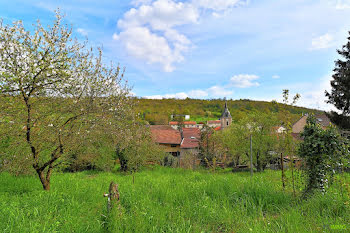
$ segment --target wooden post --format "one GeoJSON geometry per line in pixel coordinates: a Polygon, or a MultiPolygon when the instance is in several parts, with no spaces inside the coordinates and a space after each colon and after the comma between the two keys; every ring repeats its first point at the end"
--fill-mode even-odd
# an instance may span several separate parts
{"type": "Polygon", "coordinates": [[[296,196],[295,189],[294,174],[294,157],[295,156],[291,155],[291,165],[292,179],[293,190],[293,194],[294,198],[296,196]]]}
{"type": "Polygon", "coordinates": [[[252,159],[253,161],[252,154],[252,135],[250,135],[250,173],[252,177],[253,175],[253,162],[252,159]]]}
{"type": "Polygon", "coordinates": [[[284,190],[285,187],[285,181],[284,166],[283,157],[283,153],[281,153],[280,157],[281,161],[281,165],[282,177],[282,184],[284,190]]]}
{"type": "Polygon", "coordinates": [[[107,207],[108,213],[116,204],[118,207],[119,203],[119,197],[118,184],[117,184],[112,181],[110,184],[109,188],[109,192],[108,194],[104,194],[104,197],[108,197],[107,203],[107,207]]]}

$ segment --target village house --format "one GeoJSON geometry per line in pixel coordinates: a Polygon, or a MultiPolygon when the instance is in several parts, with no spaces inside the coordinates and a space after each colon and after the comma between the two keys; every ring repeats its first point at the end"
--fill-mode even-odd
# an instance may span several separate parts
{"type": "MultiPolygon", "coordinates": [[[[292,134],[293,138],[297,140],[301,140],[301,138],[300,136],[304,129],[307,123],[307,118],[310,116],[307,114],[303,114],[301,118],[298,121],[293,124],[292,129],[292,134]]],[[[318,124],[320,124],[323,129],[325,129],[330,126],[331,122],[329,118],[328,118],[326,114],[320,114],[313,117],[315,117],[318,124]]]]}
{"type": "MultiPolygon", "coordinates": [[[[198,124],[194,121],[184,121],[183,124],[184,128],[198,128],[197,125],[198,124]]],[[[177,121],[170,121],[169,124],[173,129],[178,129],[179,122],[177,121]]]]}
{"type": "Polygon", "coordinates": [[[167,125],[150,125],[151,135],[152,135],[152,139],[164,149],[164,151],[169,153],[178,158],[182,153],[187,152],[198,153],[199,149],[200,134],[200,130],[197,128],[184,128],[177,130],[167,125]]]}
{"type": "MultiPolygon", "coordinates": [[[[215,130],[219,130],[224,129],[228,127],[232,124],[232,117],[227,106],[227,102],[225,102],[225,105],[224,110],[219,120],[211,120],[207,121],[206,125],[215,129],[215,130]]],[[[196,128],[201,129],[204,127],[204,123],[198,123],[194,121],[184,121],[183,124],[184,128],[196,128]]],[[[179,122],[177,121],[170,121],[169,124],[173,129],[178,129],[179,127],[179,122]]]]}
{"type": "MultiPolygon", "coordinates": [[[[195,121],[184,121],[182,125],[184,127],[179,127],[179,122],[175,121],[170,121],[168,125],[149,125],[153,141],[163,147],[165,152],[172,154],[174,156],[179,157],[181,154],[189,152],[193,154],[199,154],[199,144],[200,140],[201,130],[204,124],[202,123],[197,124],[195,121]]],[[[232,121],[232,117],[229,111],[226,102],[225,107],[220,119],[216,121],[208,121],[208,126],[213,127],[217,130],[221,130],[226,128],[231,125],[232,121]]]]}

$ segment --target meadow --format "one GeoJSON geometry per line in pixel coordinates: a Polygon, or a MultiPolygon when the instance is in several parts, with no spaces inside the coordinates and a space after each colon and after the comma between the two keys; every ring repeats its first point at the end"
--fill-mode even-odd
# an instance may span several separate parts
{"type": "MultiPolygon", "coordinates": [[[[301,193],[299,189],[295,198],[290,187],[283,191],[281,186],[280,171],[268,171],[257,173],[251,178],[248,172],[241,172],[233,173],[228,170],[213,173],[207,170],[196,171],[161,167],[155,167],[133,174],[112,173],[102,172],[55,173],[52,178],[52,187],[49,192],[43,191],[39,180],[32,176],[13,176],[7,173],[0,173],[0,232],[246,232],[350,232],[350,208],[349,192],[345,190],[347,187],[336,181],[326,194],[316,194],[305,201],[299,197],[301,193]],[[121,208],[113,209],[118,213],[112,218],[107,216],[106,199],[102,194],[108,191],[109,183],[113,180],[119,184],[121,208]]],[[[344,174],[343,183],[350,183],[350,174],[344,174]]]]}

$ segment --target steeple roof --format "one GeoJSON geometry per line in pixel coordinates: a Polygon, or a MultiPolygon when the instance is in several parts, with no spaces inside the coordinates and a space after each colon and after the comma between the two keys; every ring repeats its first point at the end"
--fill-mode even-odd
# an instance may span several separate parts
{"type": "Polygon", "coordinates": [[[221,116],[221,120],[223,118],[232,118],[232,117],[228,109],[227,105],[227,101],[225,101],[225,106],[224,111],[221,116]]]}

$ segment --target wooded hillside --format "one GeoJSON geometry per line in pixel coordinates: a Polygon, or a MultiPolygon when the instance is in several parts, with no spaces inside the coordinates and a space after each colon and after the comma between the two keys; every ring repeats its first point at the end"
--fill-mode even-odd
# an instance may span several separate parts
{"type": "MultiPolygon", "coordinates": [[[[175,114],[182,114],[191,115],[191,120],[198,121],[196,122],[218,119],[221,115],[224,108],[225,99],[219,99],[206,100],[194,99],[150,99],[136,98],[137,102],[136,108],[136,112],[139,113],[140,118],[151,124],[167,124],[170,119],[170,115],[175,114]]],[[[281,114],[280,108],[281,109],[283,105],[274,101],[270,102],[249,100],[248,99],[232,100],[227,100],[228,107],[235,122],[240,119],[250,112],[276,113],[277,115],[281,114]]],[[[303,113],[321,113],[318,110],[292,106],[286,106],[287,110],[291,113],[293,122],[299,119],[303,113]]]]}

